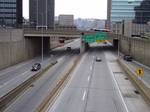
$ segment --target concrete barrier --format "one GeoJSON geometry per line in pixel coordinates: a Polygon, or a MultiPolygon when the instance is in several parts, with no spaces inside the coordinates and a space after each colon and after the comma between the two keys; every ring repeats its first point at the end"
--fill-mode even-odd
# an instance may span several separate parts
{"type": "Polygon", "coordinates": [[[48,109],[49,105],[51,105],[56,96],[60,93],[64,86],[67,82],[69,79],[69,77],[71,73],[74,69],[80,60],[81,59],[81,55],[75,59],[73,63],[62,76],[57,82],[54,86],[53,90],[49,93],[49,94],[38,107],[34,112],[44,112],[48,109]]]}
{"type": "Polygon", "coordinates": [[[127,74],[129,78],[133,84],[139,91],[143,97],[148,103],[150,106],[150,87],[148,87],[148,86],[144,84],[144,82],[137,77],[134,71],[133,71],[128,67],[129,66],[125,64],[122,60],[119,59],[117,60],[118,62],[125,71],[127,74]]]}
{"type": "Polygon", "coordinates": [[[48,66],[44,68],[34,75],[27,80],[22,83],[22,84],[15,88],[11,91],[2,97],[0,99],[0,111],[4,110],[10,103],[11,102],[20,94],[25,90],[35,81],[39,78],[51,67],[57,63],[57,62],[53,63],[52,63],[48,65],[48,66]]]}

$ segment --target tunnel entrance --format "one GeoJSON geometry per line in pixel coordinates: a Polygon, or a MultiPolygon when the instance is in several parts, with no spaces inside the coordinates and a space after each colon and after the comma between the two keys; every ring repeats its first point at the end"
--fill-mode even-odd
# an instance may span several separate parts
{"type": "MultiPolygon", "coordinates": [[[[28,49],[28,55],[32,55],[35,56],[41,55],[42,51],[42,37],[27,37],[26,40],[26,45],[28,49]]],[[[43,37],[43,52],[44,54],[48,54],[50,50],[50,38],[48,37],[43,37]]]]}
{"type": "Polygon", "coordinates": [[[114,49],[118,49],[119,40],[117,39],[113,39],[113,45],[114,49]]]}

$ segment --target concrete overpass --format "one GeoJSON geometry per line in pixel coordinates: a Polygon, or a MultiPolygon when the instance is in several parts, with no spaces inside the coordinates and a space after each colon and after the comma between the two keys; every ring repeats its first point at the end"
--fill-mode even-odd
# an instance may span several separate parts
{"type": "MultiPolygon", "coordinates": [[[[83,33],[85,34],[83,35],[93,35],[99,32],[97,31],[87,31],[71,30],[59,30],[43,29],[45,28],[41,29],[25,28],[24,31],[24,37],[26,38],[33,39],[31,38],[37,39],[41,39],[42,36],[44,38],[44,42],[43,40],[45,47],[44,48],[46,52],[51,48],[48,47],[48,43],[50,45],[51,38],[57,38],[55,39],[63,38],[72,39],[77,38],[81,38],[83,33]],[[45,48],[46,47],[48,48],[45,48]]],[[[85,42],[81,40],[81,42],[80,51],[83,52],[88,48],[88,43],[85,42]]]]}
{"type": "MultiPolygon", "coordinates": [[[[76,38],[80,38],[82,37],[82,33],[83,31],[85,35],[88,34],[94,34],[97,32],[95,31],[87,31],[69,30],[49,30],[51,29],[46,30],[38,29],[40,30],[32,29],[33,28],[17,29],[8,28],[6,29],[0,29],[0,55],[1,53],[0,59],[1,63],[0,64],[0,69],[10,66],[23,61],[26,60],[30,59],[36,56],[41,54],[42,38],[41,38],[43,35],[43,47],[44,53],[47,53],[51,49],[50,44],[52,45],[52,43],[55,44],[55,42],[52,42],[56,39],[59,39],[59,37],[63,37],[71,39],[76,38]]],[[[81,52],[84,52],[87,47],[88,49],[88,43],[86,43],[83,41],[81,41],[81,48],[80,46],[81,52]]]]}
{"type": "Polygon", "coordinates": [[[58,30],[44,29],[38,29],[28,28],[30,29],[25,28],[24,31],[24,37],[42,37],[40,36],[47,37],[59,37],[74,38],[78,38],[82,37],[82,35],[83,31],[85,35],[88,34],[94,34],[97,32],[95,31],[86,31],[72,30],[58,30]]]}

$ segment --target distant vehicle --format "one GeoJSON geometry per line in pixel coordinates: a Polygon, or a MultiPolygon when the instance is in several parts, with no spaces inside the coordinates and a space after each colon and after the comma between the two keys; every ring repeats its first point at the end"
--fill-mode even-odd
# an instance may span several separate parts
{"type": "Polygon", "coordinates": [[[65,43],[65,40],[64,39],[60,39],[59,42],[61,43],[65,43]]]}
{"type": "Polygon", "coordinates": [[[108,29],[90,29],[94,31],[105,32],[110,32],[110,30],[108,29]]]}
{"type": "Polygon", "coordinates": [[[39,63],[35,63],[32,67],[31,71],[37,71],[41,69],[41,64],[39,63]]]}
{"type": "Polygon", "coordinates": [[[71,47],[67,47],[66,49],[67,51],[71,51],[71,47]]]}
{"type": "Polygon", "coordinates": [[[106,40],[104,43],[105,44],[107,44],[106,40]]]}
{"type": "Polygon", "coordinates": [[[97,57],[96,57],[95,61],[97,62],[101,62],[102,61],[101,58],[97,57]]]}
{"type": "Polygon", "coordinates": [[[54,65],[59,62],[57,61],[57,59],[56,61],[52,61],[51,64],[54,65]]]}
{"type": "Polygon", "coordinates": [[[124,55],[123,59],[124,57],[124,60],[128,61],[132,61],[134,59],[129,55],[124,55]]]}

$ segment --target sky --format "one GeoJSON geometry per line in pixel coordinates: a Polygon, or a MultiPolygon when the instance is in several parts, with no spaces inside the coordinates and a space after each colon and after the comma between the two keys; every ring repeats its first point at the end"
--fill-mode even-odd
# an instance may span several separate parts
{"type": "MultiPolygon", "coordinates": [[[[102,19],[106,19],[107,15],[107,0],[55,0],[55,16],[58,16],[60,14],[73,14],[75,18],[91,18],[102,19]]],[[[23,14],[25,18],[29,18],[29,13],[27,12],[29,12],[28,8],[29,10],[29,0],[23,0],[23,14]]]]}

